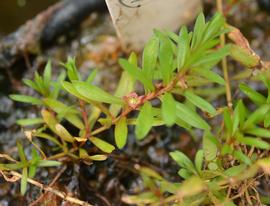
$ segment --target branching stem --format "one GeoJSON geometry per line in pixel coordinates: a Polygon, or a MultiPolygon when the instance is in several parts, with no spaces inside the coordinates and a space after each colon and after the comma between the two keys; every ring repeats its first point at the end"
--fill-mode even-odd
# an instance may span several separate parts
{"type": "MultiPolygon", "coordinates": [[[[124,108],[122,112],[118,117],[113,119],[112,122],[112,124],[116,124],[120,119],[122,117],[126,116],[130,113],[135,110],[137,110],[148,101],[158,98],[162,95],[173,90],[176,86],[185,87],[185,82],[183,74],[179,73],[176,76],[168,85],[164,86],[160,85],[156,85],[156,89],[155,91],[138,97],[140,100],[136,106],[135,108],[129,107],[128,106],[125,110],[124,108]],[[179,82],[179,86],[178,84],[179,82]]],[[[93,131],[91,135],[95,135],[100,133],[108,129],[108,126],[106,125],[103,126],[93,131]]]]}

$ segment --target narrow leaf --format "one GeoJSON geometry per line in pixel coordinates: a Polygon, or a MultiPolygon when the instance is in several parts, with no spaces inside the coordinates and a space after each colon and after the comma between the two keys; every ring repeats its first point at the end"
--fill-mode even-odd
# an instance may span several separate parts
{"type": "Polygon", "coordinates": [[[142,107],[140,111],[139,115],[137,119],[137,123],[135,131],[136,137],[140,140],[144,138],[148,133],[152,127],[153,121],[153,113],[152,106],[150,102],[146,102],[142,107]]]}
{"type": "Polygon", "coordinates": [[[205,158],[207,161],[211,161],[215,159],[217,155],[218,149],[213,136],[210,132],[205,132],[204,136],[203,137],[203,149],[205,158]]]}
{"type": "Polygon", "coordinates": [[[203,167],[204,152],[203,150],[198,150],[195,157],[195,166],[198,172],[202,172],[201,171],[203,167]]]}
{"type": "Polygon", "coordinates": [[[216,114],[216,110],[212,105],[202,98],[189,91],[185,91],[184,96],[191,102],[196,106],[202,110],[203,111],[205,111],[214,116],[216,114]]]}
{"type": "Polygon", "coordinates": [[[122,149],[125,145],[127,141],[128,129],[127,125],[127,121],[126,117],[123,117],[116,123],[115,128],[115,138],[116,144],[119,149],[122,149]]]}
{"type": "Polygon", "coordinates": [[[157,62],[158,53],[159,45],[159,39],[155,36],[153,36],[145,46],[144,49],[143,53],[142,68],[144,74],[146,75],[147,79],[152,80],[153,76],[153,72],[156,66],[157,62]]]}
{"type": "Polygon", "coordinates": [[[146,88],[152,91],[154,90],[154,87],[152,82],[150,78],[149,80],[143,73],[142,70],[138,70],[140,69],[136,66],[132,64],[128,61],[124,59],[120,59],[119,62],[119,63],[123,69],[127,71],[132,77],[140,81],[144,86],[146,88]]]}
{"type": "Polygon", "coordinates": [[[262,140],[258,138],[250,137],[244,137],[236,139],[241,143],[245,144],[246,145],[252,146],[256,148],[268,150],[270,149],[270,144],[265,141],[262,140]]]}
{"type": "Polygon", "coordinates": [[[258,105],[262,105],[266,103],[266,98],[261,94],[257,92],[248,86],[242,83],[239,87],[240,87],[241,91],[245,93],[254,103],[258,105]]]}
{"type": "Polygon", "coordinates": [[[177,103],[177,117],[181,119],[192,126],[198,128],[206,130],[210,129],[210,127],[201,117],[188,107],[185,105],[181,103],[177,103]]]}
{"type": "Polygon", "coordinates": [[[73,84],[79,94],[85,97],[94,101],[107,103],[112,104],[121,104],[124,102],[118,97],[116,97],[95,86],[90,84],[86,82],[73,82],[73,84]]]}
{"type": "Polygon", "coordinates": [[[183,168],[184,168],[195,174],[196,174],[196,171],[194,166],[191,160],[183,153],[179,151],[173,151],[175,152],[170,152],[170,156],[177,162],[177,164],[183,168]]]}
{"type": "Polygon", "coordinates": [[[43,119],[41,118],[34,118],[32,119],[28,118],[30,119],[21,119],[16,121],[16,123],[22,126],[28,126],[37,124],[41,124],[44,123],[43,119]]]}
{"type": "Polygon", "coordinates": [[[106,153],[112,153],[113,150],[115,150],[115,147],[107,142],[95,137],[91,137],[90,140],[92,143],[102,151],[106,153]]]}
{"type": "Polygon", "coordinates": [[[26,193],[27,187],[28,171],[27,167],[25,167],[24,169],[23,167],[22,174],[21,183],[20,188],[22,196],[23,195],[26,193]]]}
{"type": "Polygon", "coordinates": [[[13,100],[20,102],[33,104],[34,105],[43,105],[43,104],[42,100],[39,99],[34,97],[23,95],[10,95],[9,97],[13,100]]]}
{"type": "Polygon", "coordinates": [[[172,94],[168,93],[167,93],[163,96],[162,101],[162,117],[167,126],[171,126],[175,123],[176,119],[176,102],[173,97],[172,94]]]}
{"type": "Polygon", "coordinates": [[[58,161],[48,160],[41,160],[39,161],[38,161],[37,165],[40,167],[51,167],[60,166],[62,163],[58,161]]]}
{"type": "Polygon", "coordinates": [[[73,143],[75,140],[73,136],[67,131],[65,127],[64,127],[60,124],[56,124],[55,127],[56,134],[65,141],[68,142],[73,143]]]}
{"type": "Polygon", "coordinates": [[[186,26],[181,27],[180,36],[178,43],[177,59],[177,63],[178,69],[179,71],[185,64],[186,60],[189,53],[190,48],[189,43],[189,36],[188,31],[186,26]]]}

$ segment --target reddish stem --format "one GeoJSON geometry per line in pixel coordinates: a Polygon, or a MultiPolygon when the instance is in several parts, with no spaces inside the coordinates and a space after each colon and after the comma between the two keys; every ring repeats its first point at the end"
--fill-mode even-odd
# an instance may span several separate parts
{"type": "Polygon", "coordinates": [[[85,127],[85,138],[88,139],[86,138],[90,137],[90,127],[88,121],[88,114],[87,110],[85,106],[85,102],[83,100],[79,100],[81,112],[85,127]]]}
{"type": "MultiPolygon", "coordinates": [[[[136,105],[131,107],[131,106],[126,107],[118,117],[113,119],[112,122],[112,124],[116,124],[120,119],[121,117],[125,117],[126,116],[130,113],[135,110],[138,110],[141,106],[145,104],[145,102],[150,101],[156,98],[160,98],[159,97],[167,92],[169,92],[172,90],[180,83],[179,86],[182,88],[186,88],[185,82],[184,75],[180,73],[179,72],[176,76],[168,85],[164,86],[160,85],[161,84],[156,85],[156,90],[153,92],[149,93],[145,95],[139,96],[136,98],[139,100],[136,104],[136,105]]],[[[92,132],[92,135],[95,135],[99,133],[108,129],[106,125],[97,129],[92,132]]],[[[129,105],[128,101],[127,104],[128,105],[129,105]]]]}

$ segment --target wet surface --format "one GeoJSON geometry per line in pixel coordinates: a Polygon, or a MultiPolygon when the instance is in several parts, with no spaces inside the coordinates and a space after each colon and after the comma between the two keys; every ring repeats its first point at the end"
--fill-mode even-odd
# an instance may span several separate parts
{"type": "Polygon", "coordinates": [[[2,35],[6,35],[11,32],[15,30],[26,21],[32,18],[41,11],[43,10],[54,3],[58,1],[59,0],[43,0],[38,2],[38,4],[36,0],[9,0],[7,1],[3,0],[5,1],[0,1],[0,11],[1,9],[0,16],[0,36],[2,35]]]}

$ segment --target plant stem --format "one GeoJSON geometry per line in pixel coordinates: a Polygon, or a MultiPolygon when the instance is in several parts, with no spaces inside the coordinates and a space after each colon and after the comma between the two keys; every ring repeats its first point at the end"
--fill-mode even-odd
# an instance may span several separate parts
{"type": "Polygon", "coordinates": [[[85,102],[83,100],[79,100],[81,112],[85,127],[85,138],[87,139],[90,135],[90,129],[88,121],[88,114],[87,110],[85,106],[85,102]]]}
{"type": "MultiPolygon", "coordinates": [[[[122,117],[126,116],[130,113],[135,110],[137,110],[148,101],[158,98],[162,95],[167,92],[169,92],[175,88],[177,86],[181,86],[179,87],[184,88],[185,86],[185,82],[183,74],[179,73],[178,73],[172,81],[168,85],[164,86],[157,85],[155,91],[141,96],[141,101],[137,104],[135,109],[130,107],[128,107],[122,111],[122,112],[118,117],[113,119],[112,124],[116,124],[120,119],[122,117]]],[[[92,136],[100,133],[108,129],[108,126],[105,125],[93,131],[92,132],[91,134],[92,136]]]]}
{"type": "MultiPolygon", "coordinates": [[[[230,80],[228,72],[228,68],[227,59],[225,56],[222,61],[222,65],[223,73],[225,81],[226,94],[227,104],[229,108],[232,108],[232,96],[231,91],[230,80]]],[[[222,15],[223,13],[223,9],[222,0],[218,0],[216,1],[217,5],[217,9],[222,15]]],[[[220,42],[221,40],[220,46],[223,47],[224,47],[226,42],[225,38],[225,34],[221,34],[220,37],[220,42]]]]}

